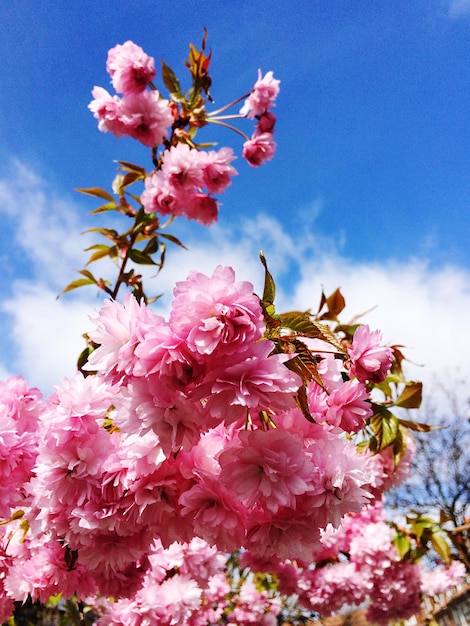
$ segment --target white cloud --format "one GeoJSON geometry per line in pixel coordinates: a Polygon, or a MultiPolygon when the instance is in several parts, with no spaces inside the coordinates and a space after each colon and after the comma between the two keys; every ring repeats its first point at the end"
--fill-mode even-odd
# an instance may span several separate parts
{"type": "Polygon", "coordinates": [[[10,360],[18,370],[9,374],[21,373],[31,385],[39,387],[45,394],[51,391],[53,385],[60,383],[62,378],[73,375],[76,370],[76,361],[85,344],[82,334],[91,326],[88,315],[93,312],[90,294],[82,294],[82,299],[57,300],[55,291],[42,284],[30,282],[16,283],[12,298],[3,304],[3,310],[11,317],[10,360]]]}
{"type": "Polygon", "coordinates": [[[470,0],[450,0],[448,9],[450,17],[461,17],[465,15],[470,15],[470,0]]]}
{"type": "Polygon", "coordinates": [[[304,266],[301,279],[295,288],[291,302],[302,309],[317,306],[320,294],[320,284],[324,286],[327,295],[339,286],[346,298],[345,321],[372,308],[361,320],[372,327],[381,329],[386,342],[404,345],[407,358],[413,363],[407,365],[408,377],[424,379],[430,383],[437,376],[447,376],[449,371],[464,370],[470,374],[470,329],[466,321],[470,307],[470,272],[462,268],[450,267],[435,269],[420,260],[386,262],[382,264],[354,263],[341,258],[329,257],[312,261],[304,266]]]}
{"type": "MultiPolygon", "coordinates": [[[[408,377],[429,380],[459,368],[465,375],[470,374],[470,332],[465,313],[470,310],[470,274],[468,270],[456,267],[434,268],[419,259],[378,263],[358,263],[340,256],[327,238],[314,237],[303,231],[301,240],[294,241],[273,217],[253,213],[253,217],[230,228],[218,225],[201,235],[201,229],[185,231],[184,241],[189,247],[189,252],[169,245],[166,266],[156,278],[152,269],[145,269],[148,294],[166,294],[155,306],[165,315],[168,311],[175,282],[185,279],[191,268],[210,275],[218,264],[231,265],[236,271],[238,280],[250,280],[259,295],[263,288],[264,271],[259,259],[259,250],[264,249],[271,272],[278,283],[277,311],[317,308],[322,286],[327,295],[340,286],[347,302],[344,321],[370,309],[363,321],[383,331],[385,342],[405,344],[407,357],[416,365],[408,365],[408,377]]],[[[1,308],[6,314],[4,328],[11,327],[11,336],[3,348],[3,363],[0,367],[0,374],[23,373],[31,383],[47,391],[63,377],[73,373],[77,357],[84,345],[81,335],[93,326],[88,319],[100,305],[102,299],[92,287],[81,289],[56,301],[56,293],[74,277],[71,266],[79,267],[83,260],[79,255],[85,243],[78,233],[80,226],[76,207],[63,205],[42,180],[27,169],[23,169],[23,187],[7,185],[0,179],[0,196],[4,213],[11,217],[18,214],[20,201],[36,207],[36,215],[18,222],[18,240],[28,247],[31,261],[30,276],[14,283],[1,308]]]]}

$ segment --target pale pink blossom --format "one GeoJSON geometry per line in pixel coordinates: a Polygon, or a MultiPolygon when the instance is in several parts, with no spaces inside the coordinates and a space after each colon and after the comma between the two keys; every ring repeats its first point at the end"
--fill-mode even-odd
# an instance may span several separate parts
{"type": "Polygon", "coordinates": [[[170,185],[176,189],[187,189],[191,190],[204,186],[203,170],[206,160],[206,154],[202,151],[190,147],[184,143],[179,143],[164,152],[162,162],[162,166],[161,170],[166,177],[170,185]]]}
{"type": "Polygon", "coordinates": [[[203,476],[199,482],[181,495],[179,502],[182,507],[181,512],[182,516],[191,519],[195,534],[202,538],[210,544],[215,544],[221,550],[229,552],[235,550],[242,545],[245,532],[246,513],[245,508],[235,501],[230,492],[221,485],[218,480],[209,476],[203,476]]]}
{"type": "Polygon", "coordinates": [[[142,48],[131,41],[127,41],[121,45],[117,45],[109,50],[107,59],[106,68],[111,77],[113,85],[117,92],[125,94],[142,92],[146,87],[154,78],[156,74],[154,59],[146,54],[142,48]]]}
{"type": "Polygon", "coordinates": [[[418,565],[421,582],[421,592],[431,597],[441,594],[458,585],[463,582],[466,572],[464,564],[458,561],[453,560],[448,567],[437,567],[431,570],[425,568],[420,564],[418,565]]]}
{"type": "Polygon", "coordinates": [[[315,486],[307,497],[311,507],[316,507],[317,522],[319,527],[324,528],[330,523],[335,527],[339,526],[343,517],[350,512],[358,512],[368,503],[371,496],[367,489],[370,479],[366,469],[366,461],[363,455],[359,454],[353,444],[328,434],[324,439],[310,445],[309,450],[312,462],[315,466],[315,473],[312,477],[312,482],[315,486]]]}
{"type": "Polygon", "coordinates": [[[293,434],[277,429],[266,431],[241,431],[233,441],[218,457],[222,469],[220,479],[227,487],[232,489],[240,500],[250,509],[258,503],[272,513],[276,513],[281,507],[295,508],[298,497],[309,491],[309,481],[314,469],[304,449],[302,440],[293,434]]]}
{"type": "Polygon", "coordinates": [[[393,354],[391,349],[382,345],[382,333],[379,331],[371,331],[368,325],[362,325],[357,328],[354,334],[352,345],[348,348],[348,352],[351,359],[351,375],[356,377],[362,383],[368,382],[375,383],[383,382],[392,364],[393,354]]]}
{"type": "Polygon", "coordinates": [[[245,344],[260,339],[265,328],[259,299],[253,293],[253,285],[247,281],[235,281],[235,271],[229,267],[218,266],[210,277],[195,271],[190,272],[186,281],[177,282],[174,291],[174,297],[170,318],[170,324],[174,333],[194,351],[202,355],[212,354],[218,347],[228,353],[239,351],[245,344]]]}
{"type": "Polygon", "coordinates": [[[124,125],[120,118],[120,113],[121,99],[116,95],[112,96],[108,91],[101,87],[95,86],[92,91],[93,100],[88,106],[94,116],[98,121],[98,127],[101,132],[110,132],[117,137],[121,137],[126,134],[124,125]]]}
{"type": "Polygon", "coordinates": [[[229,364],[225,358],[209,373],[193,393],[193,398],[205,398],[205,410],[214,418],[229,424],[246,416],[247,409],[257,412],[263,410],[274,412],[281,412],[295,406],[295,396],[301,384],[301,378],[284,365],[289,355],[279,354],[271,354],[273,346],[271,341],[263,340],[247,346],[244,352],[234,354],[229,364]]]}
{"type": "Polygon", "coordinates": [[[233,176],[237,175],[237,170],[229,164],[236,158],[231,148],[224,147],[217,151],[211,150],[205,154],[203,169],[203,183],[209,193],[214,194],[223,193],[230,184],[233,176]]]}
{"type": "Polygon", "coordinates": [[[120,104],[119,111],[119,119],[122,123],[124,128],[123,134],[130,136],[139,141],[144,145],[151,148],[163,142],[167,135],[168,129],[173,123],[173,117],[167,100],[161,98],[158,91],[144,91],[138,94],[132,93],[123,97],[120,104]]]}
{"type": "Polygon", "coordinates": [[[123,374],[132,374],[137,361],[135,351],[147,329],[164,325],[164,319],[160,316],[155,315],[142,300],[139,304],[133,294],[126,294],[122,303],[110,300],[104,302],[96,318],[91,318],[96,328],[88,333],[89,338],[99,346],[90,356],[86,365],[87,370],[97,370],[103,373],[107,380],[116,381],[120,379],[123,374]]]}
{"type": "Polygon", "coordinates": [[[280,80],[274,78],[272,71],[267,72],[262,78],[262,72],[258,69],[258,78],[249,96],[240,110],[240,114],[252,118],[259,116],[266,112],[269,108],[273,106],[279,92],[280,80]]]}
{"type": "Polygon", "coordinates": [[[347,432],[357,432],[365,427],[366,420],[371,416],[373,412],[368,392],[362,384],[351,381],[346,381],[339,387],[331,392],[327,399],[328,408],[326,412],[326,421],[332,425],[338,426],[343,430],[347,432]]]}
{"type": "Polygon", "coordinates": [[[242,155],[252,167],[257,167],[272,159],[274,156],[276,148],[276,144],[273,138],[273,134],[269,132],[265,132],[257,133],[256,130],[252,137],[243,144],[242,155]]]}
{"type": "Polygon", "coordinates": [[[144,184],[145,188],[141,196],[141,202],[146,213],[158,213],[161,215],[173,215],[178,216],[183,214],[184,195],[172,186],[167,177],[161,170],[157,170],[145,178],[144,184]]]}

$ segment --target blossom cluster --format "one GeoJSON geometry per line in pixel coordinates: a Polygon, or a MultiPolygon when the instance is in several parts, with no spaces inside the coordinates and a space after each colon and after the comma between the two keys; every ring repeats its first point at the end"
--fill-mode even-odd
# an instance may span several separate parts
{"type": "Polygon", "coordinates": [[[297,596],[301,606],[308,610],[326,616],[338,611],[344,606],[367,606],[367,620],[371,623],[387,626],[391,622],[409,619],[420,612],[423,595],[433,597],[459,584],[465,576],[465,566],[455,560],[448,567],[441,565],[429,570],[421,561],[402,560],[394,544],[395,532],[387,523],[383,499],[366,507],[359,513],[348,514],[338,530],[331,526],[321,533],[320,547],[314,553],[315,568],[310,562],[288,561],[273,558],[263,561],[248,550],[241,557],[241,564],[255,571],[275,573],[281,594],[297,596]]]}
{"type": "Polygon", "coordinates": [[[397,603],[412,581],[417,581],[407,611],[415,610],[422,591],[414,564],[403,565],[393,548],[391,530],[384,522],[380,501],[385,485],[403,475],[398,465],[355,445],[351,436],[363,430],[372,414],[369,381],[383,381],[391,365],[391,350],[381,344],[381,334],[359,326],[344,358],[338,359],[325,340],[303,338],[317,363],[318,377],[304,388],[311,420],[298,406],[298,395],[305,382],[289,365],[295,355],[278,352],[267,333],[262,307],[249,282],[236,280],[233,268],[218,266],[210,276],[194,271],[176,285],[168,320],[129,293],[122,302],[105,300],[88,335],[96,347],[84,368],[91,374],[65,379],[45,401],[18,376],[0,387],[2,421],[0,468],[8,493],[2,501],[2,517],[11,522],[1,528],[1,617],[9,616],[14,600],[46,600],[50,595],[76,596],[94,606],[103,625],[118,624],[124,611],[130,625],[145,619],[164,624],[203,624],[223,614],[231,624],[275,624],[279,601],[247,582],[235,600],[224,570],[227,553],[243,550],[246,564],[268,564],[279,580],[281,594],[298,594],[302,605],[326,613],[346,603],[363,602],[365,589],[373,588],[374,619],[397,603]],[[336,561],[331,567],[310,569],[307,564],[325,560],[336,561]],[[337,556],[343,552],[351,556],[345,563],[337,556]]]}
{"type": "MultiPolygon", "coordinates": [[[[237,172],[231,163],[235,158],[232,149],[225,147],[218,150],[204,150],[194,142],[195,130],[208,123],[240,117],[256,120],[252,138],[246,137],[241,154],[251,166],[256,167],[273,158],[276,147],[274,140],[275,115],[271,111],[279,92],[279,82],[270,71],[263,77],[260,70],[259,76],[238,114],[219,116],[203,111],[203,100],[194,97],[194,91],[185,99],[181,93],[170,93],[169,99],[165,99],[153,85],[156,72],[154,59],[146,54],[142,48],[130,40],[109,50],[106,67],[116,94],[112,95],[104,88],[95,86],[92,92],[93,99],[89,106],[98,122],[98,128],[104,132],[109,131],[118,137],[129,136],[155,151],[161,149],[154,171],[147,175],[141,201],[146,213],[187,217],[208,226],[217,218],[219,203],[213,195],[223,193],[237,172]]],[[[232,105],[228,105],[219,111],[224,111],[232,105]]],[[[179,91],[179,83],[174,86],[179,91]]]]}
{"type": "MultiPolygon", "coordinates": [[[[98,229],[113,245],[95,245],[89,262],[105,257],[120,258],[120,272],[114,290],[87,270],[66,291],[84,284],[97,283],[110,297],[92,319],[89,344],[75,376],[63,380],[45,400],[19,376],[0,383],[0,622],[9,618],[15,601],[77,598],[94,610],[100,626],[159,624],[164,626],[221,624],[274,626],[280,620],[283,597],[294,595],[306,610],[328,614],[344,605],[371,601],[369,615],[378,623],[417,612],[422,594],[441,592],[461,577],[460,567],[439,570],[429,577],[413,560],[402,560],[394,546],[394,532],[384,521],[383,492],[406,477],[413,449],[411,438],[388,408],[394,404],[391,395],[388,375],[396,362],[393,350],[383,345],[381,333],[366,325],[329,327],[323,320],[337,321],[341,297],[333,298],[327,312],[274,314],[274,289],[267,267],[264,295],[257,297],[250,282],[237,280],[233,268],[218,266],[210,276],[194,271],[175,285],[169,317],[158,315],[147,303],[140,277],[125,268],[127,261],[164,266],[151,259],[160,246],[159,216],[183,216],[208,226],[216,220],[219,206],[215,196],[225,191],[237,173],[231,148],[209,149],[194,142],[198,129],[212,121],[225,124],[227,108],[244,100],[238,115],[254,123],[253,135],[245,138],[242,154],[249,164],[257,167],[274,156],[274,107],[280,85],[271,72],[260,74],[250,93],[212,114],[206,111],[210,83],[204,38],[201,52],[192,47],[187,64],[194,82],[185,95],[172,71],[162,63],[162,77],[170,95],[165,100],[153,84],[156,75],[155,60],[130,40],[109,50],[106,67],[116,94],[95,86],[90,106],[101,130],[136,139],[152,150],[153,172],[125,162],[113,189],[119,200],[99,188],[81,190],[107,201],[94,212],[115,210],[136,220],[123,236],[112,229],[98,229]],[[387,401],[379,406],[373,399],[374,389],[382,384],[387,401]],[[127,185],[144,181],[140,198],[126,192],[127,185]],[[116,296],[122,282],[134,290],[119,301],[116,296]],[[259,584],[258,572],[274,574],[269,584],[259,584]],[[233,573],[238,553],[242,569],[233,573]]],[[[405,392],[403,406],[417,406],[405,392]]]]}

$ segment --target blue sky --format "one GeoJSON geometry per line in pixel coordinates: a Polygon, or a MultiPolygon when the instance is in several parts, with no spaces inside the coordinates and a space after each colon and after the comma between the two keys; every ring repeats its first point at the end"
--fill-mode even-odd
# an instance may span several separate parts
{"type": "MultiPolygon", "coordinates": [[[[109,186],[115,172],[113,159],[129,160],[150,167],[147,150],[133,141],[100,133],[87,107],[93,85],[110,86],[104,66],[108,49],[131,38],[159,62],[162,57],[184,79],[183,61],[190,41],[199,44],[206,25],[212,50],[213,95],[218,107],[249,90],[259,70],[273,70],[282,87],[276,110],[278,152],[272,162],[256,170],[238,160],[235,164],[240,173],[225,196],[218,226],[209,232],[182,223],[178,232],[192,245],[185,260],[174,253],[172,270],[160,283],[165,290],[189,267],[208,269],[222,259],[236,266],[240,279],[261,280],[256,251],[263,248],[279,280],[281,304],[316,308],[321,284],[329,291],[341,285],[356,314],[376,305],[386,339],[407,343],[429,370],[443,363],[470,369],[470,336],[464,326],[470,306],[470,222],[470,0],[397,0],[393,2],[357,0],[299,0],[288,7],[281,1],[200,2],[161,0],[63,3],[58,0],[19,0],[0,4],[2,35],[0,42],[0,208],[3,274],[1,368],[4,374],[20,372],[47,389],[76,350],[89,309],[98,306],[95,294],[89,293],[56,302],[54,296],[84,263],[79,254],[87,242],[78,233],[95,224],[87,214],[94,204],[72,192],[75,187],[109,186]]],[[[241,142],[235,134],[220,137],[240,154],[241,142]]],[[[209,140],[217,136],[211,127],[202,135],[209,140]]]]}

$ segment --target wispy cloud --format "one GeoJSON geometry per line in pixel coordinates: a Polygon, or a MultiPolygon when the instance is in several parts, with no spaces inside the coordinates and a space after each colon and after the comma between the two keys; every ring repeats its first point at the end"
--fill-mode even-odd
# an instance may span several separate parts
{"type": "MultiPolygon", "coordinates": [[[[423,260],[416,259],[361,263],[342,257],[329,239],[304,233],[300,241],[294,241],[276,219],[255,213],[231,228],[218,225],[200,236],[200,230],[188,231],[184,240],[190,250],[169,249],[167,265],[156,278],[152,270],[146,270],[150,281],[149,292],[166,294],[156,305],[161,313],[167,314],[174,283],[185,278],[192,268],[210,275],[218,263],[235,267],[238,280],[250,280],[258,294],[263,288],[264,270],[257,256],[263,248],[278,286],[277,310],[317,308],[322,286],[327,294],[340,287],[347,300],[345,320],[372,308],[362,320],[382,330],[387,342],[405,344],[407,357],[413,362],[408,368],[408,376],[432,382],[437,376],[458,370],[470,376],[470,329],[466,323],[466,311],[470,310],[470,273],[465,268],[451,267],[433,268],[423,260]]],[[[0,198],[6,218],[13,220],[23,202],[36,207],[36,214],[16,222],[16,238],[29,248],[29,274],[11,285],[9,294],[1,306],[4,327],[10,329],[9,337],[3,338],[0,375],[21,373],[46,392],[63,377],[74,372],[77,357],[84,345],[81,335],[93,326],[88,317],[100,307],[101,299],[92,288],[85,288],[56,301],[56,293],[73,278],[71,267],[78,268],[84,259],[79,255],[85,243],[78,233],[83,227],[76,208],[68,203],[66,208],[42,179],[26,168],[21,199],[15,186],[0,179],[0,198]]]]}
{"type": "Polygon", "coordinates": [[[461,17],[465,15],[470,15],[470,0],[450,0],[448,9],[450,17],[461,17]]]}

